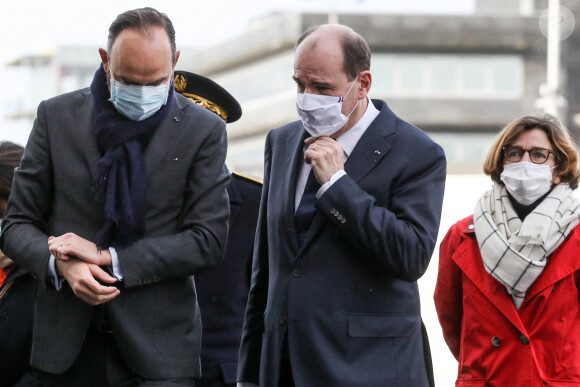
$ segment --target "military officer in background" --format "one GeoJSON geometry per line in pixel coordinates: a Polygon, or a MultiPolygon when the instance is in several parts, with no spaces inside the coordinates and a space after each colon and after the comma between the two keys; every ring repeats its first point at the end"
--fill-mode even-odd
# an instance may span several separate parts
{"type": "MultiPolygon", "coordinates": [[[[195,275],[198,297],[202,318],[202,348],[201,353],[202,377],[196,380],[196,386],[208,387],[227,386],[235,386],[238,353],[245,310],[250,283],[252,254],[262,185],[260,181],[233,172],[228,189],[230,205],[229,234],[223,263],[218,267],[195,275]]],[[[228,123],[238,120],[242,113],[240,105],[232,95],[214,81],[200,75],[183,71],[175,71],[175,89],[193,102],[212,111],[221,117],[228,123]]]]}

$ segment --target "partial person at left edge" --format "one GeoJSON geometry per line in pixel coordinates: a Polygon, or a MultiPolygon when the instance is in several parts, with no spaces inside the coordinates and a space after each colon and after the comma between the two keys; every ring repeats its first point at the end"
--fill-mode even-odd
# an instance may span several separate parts
{"type": "Polygon", "coordinates": [[[122,12],[110,26],[107,48],[99,50],[102,63],[89,87],[41,102],[20,168],[16,170],[0,245],[4,253],[28,270],[39,283],[34,319],[31,364],[34,373],[45,385],[58,386],[156,385],[193,386],[195,377],[200,375],[201,322],[193,275],[221,263],[227,237],[229,172],[225,166],[227,143],[224,121],[212,113],[191,103],[174,91],[173,71],[179,55],[175,45],[175,31],[168,16],[149,7],[122,12]]]}
{"type": "MultiPolygon", "coordinates": [[[[33,278],[21,267],[0,251],[0,387],[16,386],[21,387],[34,387],[42,385],[28,373],[32,332],[32,323],[35,297],[37,286],[33,278]]],[[[23,152],[23,146],[7,141],[1,141],[0,146],[0,227],[6,211],[7,202],[10,194],[15,168],[19,165],[23,152]]]]}

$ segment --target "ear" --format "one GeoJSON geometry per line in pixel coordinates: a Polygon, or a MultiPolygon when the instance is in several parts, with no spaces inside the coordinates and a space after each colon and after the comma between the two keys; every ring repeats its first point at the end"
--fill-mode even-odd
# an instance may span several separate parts
{"type": "Polygon", "coordinates": [[[359,73],[359,84],[360,84],[358,92],[358,99],[360,100],[366,98],[370,90],[370,89],[372,82],[372,77],[370,72],[371,71],[365,70],[359,73]]]}
{"type": "Polygon", "coordinates": [[[175,60],[173,64],[173,68],[175,69],[175,67],[179,58],[180,54],[180,51],[176,51],[176,55],[175,60]]]}
{"type": "Polygon", "coordinates": [[[557,176],[553,176],[552,183],[552,184],[556,185],[560,183],[561,181],[560,177],[556,175],[557,176]]]}
{"type": "Polygon", "coordinates": [[[108,62],[108,56],[106,50],[102,48],[99,48],[99,55],[100,55],[103,66],[105,72],[108,72],[109,69],[108,68],[109,63],[108,62]]]}

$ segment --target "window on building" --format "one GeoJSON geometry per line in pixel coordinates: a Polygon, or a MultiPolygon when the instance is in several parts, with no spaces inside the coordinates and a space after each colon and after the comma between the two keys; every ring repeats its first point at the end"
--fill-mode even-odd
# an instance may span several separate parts
{"type": "Polygon", "coordinates": [[[516,55],[493,55],[483,56],[479,55],[409,54],[386,54],[381,53],[373,55],[371,69],[373,76],[373,91],[389,96],[411,98],[466,98],[481,99],[502,98],[511,99],[518,98],[522,96],[524,70],[523,59],[516,55]]]}
{"type": "MultiPolygon", "coordinates": [[[[371,70],[373,76],[372,95],[376,93],[387,97],[459,99],[514,99],[521,98],[523,92],[524,72],[523,58],[516,55],[479,55],[441,54],[413,54],[377,53],[372,55],[371,70]]],[[[293,51],[288,51],[211,77],[230,92],[241,102],[255,101],[295,92],[296,88],[294,82],[291,78],[293,74],[293,51]]]]}

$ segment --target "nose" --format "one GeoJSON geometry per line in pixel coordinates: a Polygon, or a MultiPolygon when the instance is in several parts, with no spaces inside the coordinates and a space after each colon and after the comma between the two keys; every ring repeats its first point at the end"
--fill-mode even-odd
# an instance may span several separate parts
{"type": "Polygon", "coordinates": [[[524,153],[521,160],[520,161],[532,162],[530,156],[530,151],[526,150],[524,150],[524,153]]]}
{"type": "Polygon", "coordinates": [[[304,93],[311,94],[316,94],[311,86],[306,86],[304,89],[304,93]]]}

